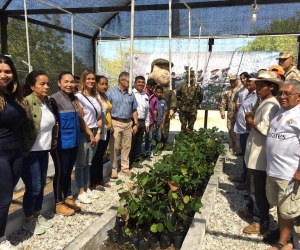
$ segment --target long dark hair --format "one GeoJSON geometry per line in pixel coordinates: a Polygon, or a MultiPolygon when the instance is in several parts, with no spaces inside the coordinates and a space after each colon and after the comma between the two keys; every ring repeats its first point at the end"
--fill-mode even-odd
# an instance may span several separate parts
{"type": "Polygon", "coordinates": [[[25,81],[23,92],[23,96],[25,97],[29,95],[33,92],[31,88],[31,87],[35,86],[36,82],[36,78],[41,75],[44,75],[48,77],[47,73],[45,71],[39,70],[34,70],[28,74],[25,81]]]}
{"type": "MultiPolygon", "coordinates": [[[[24,107],[28,115],[28,106],[23,97],[22,92],[22,88],[20,82],[19,83],[17,72],[14,64],[10,57],[4,55],[0,55],[0,63],[2,63],[7,64],[10,68],[12,72],[13,78],[11,82],[7,85],[7,89],[10,94],[18,103],[24,107]]],[[[4,94],[1,91],[0,93],[0,112],[1,114],[4,110],[4,108],[6,103],[4,94]]]]}

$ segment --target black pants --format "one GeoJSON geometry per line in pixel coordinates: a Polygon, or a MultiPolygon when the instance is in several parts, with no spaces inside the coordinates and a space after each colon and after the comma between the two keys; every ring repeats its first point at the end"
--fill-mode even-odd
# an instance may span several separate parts
{"type": "Polygon", "coordinates": [[[0,191],[1,189],[0,196],[0,238],[4,236],[6,225],[8,215],[9,207],[11,204],[13,195],[13,191],[15,187],[18,182],[21,175],[23,164],[23,151],[21,147],[15,149],[9,150],[0,150],[0,191]]]}
{"type": "Polygon", "coordinates": [[[67,197],[72,195],[71,188],[71,176],[72,172],[77,156],[78,151],[78,147],[74,147],[74,148],[59,150],[56,149],[51,152],[51,154],[54,164],[55,169],[55,173],[53,181],[53,186],[55,201],[57,203],[62,201],[67,197]]]}
{"type": "Polygon", "coordinates": [[[93,158],[92,164],[90,168],[90,184],[93,188],[94,185],[99,185],[103,180],[103,158],[109,142],[110,138],[110,130],[107,130],[107,133],[106,140],[100,140],[98,143],[97,149],[95,154],[93,158]]]}
{"type": "Polygon", "coordinates": [[[139,147],[141,147],[143,139],[143,136],[145,132],[145,121],[140,121],[139,119],[139,125],[137,133],[133,135],[132,136],[131,148],[129,156],[129,165],[131,168],[132,164],[137,156],[137,152],[139,147]]]}
{"type": "Polygon", "coordinates": [[[261,220],[261,223],[266,222],[270,223],[269,222],[269,208],[270,206],[266,196],[266,171],[255,170],[253,169],[248,169],[247,176],[247,181],[246,186],[249,193],[259,212],[259,216],[261,220]]]}

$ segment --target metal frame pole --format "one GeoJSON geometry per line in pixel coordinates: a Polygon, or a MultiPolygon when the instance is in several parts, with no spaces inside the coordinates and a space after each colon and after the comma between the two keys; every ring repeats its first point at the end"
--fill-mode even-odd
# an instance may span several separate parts
{"type": "Polygon", "coordinates": [[[74,18],[72,13],[71,15],[71,45],[72,49],[71,53],[72,57],[72,73],[74,76],[74,33],[73,35],[74,29],[74,18]]]}
{"type": "Polygon", "coordinates": [[[134,22],[135,0],[132,0],[131,3],[131,24],[130,41],[130,59],[129,80],[129,86],[128,93],[131,94],[132,94],[132,89],[133,71],[133,56],[134,38],[134,22]]]}
{"type": "Polygon", "coordinates": [[[171,73],[172,63],[171,59],[172,61],[172,0],[169,0],[169,78],[170,86],[170,90],[172,90],[172,78],[171,73]]]}
{"type": "Polygon", "coordinates": [[[26,0],[24,0],[24,13],[25,19],[26,33],[27,49],[27,62],[29,74],[32,70],[32,69],[30,57],[30,50],[29,37],[28,26],[27,11],[27,7],[26,0]]]}

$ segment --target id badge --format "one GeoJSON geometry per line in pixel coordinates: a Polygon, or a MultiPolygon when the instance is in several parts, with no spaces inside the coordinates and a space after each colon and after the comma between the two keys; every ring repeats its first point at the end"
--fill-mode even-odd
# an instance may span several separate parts
{"type": "Polygon", "coordinates": [[[295,182],[293,182],[287,186],[285,190],[285,195],[288,196],[292,191],[293,193],[294,187],[295,182]]]}

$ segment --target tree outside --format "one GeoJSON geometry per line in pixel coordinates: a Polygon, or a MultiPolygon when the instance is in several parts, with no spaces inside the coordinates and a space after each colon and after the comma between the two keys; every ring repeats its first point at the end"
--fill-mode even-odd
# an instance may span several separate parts
{"type": "MultiPolygon", "coordinates": [[[[297,56],[298,52],[298,47],[297,36],[270,36],[266,37],[261,37],[257,38],[253,41],[248,43],[248,45],[242,48],[241,51],[275,51],[292,50],[297,56]]],[[[257,30],[257,34],[262,34],[283,33],[281,34],[297,33],[299,32],[300,24],[300,12],[297,12],[296,16],[294,17],[281,20],[274,20],[267,29],[263,29],[257,30]]]]}
{"type": "MultiPolygon", "coordinates": [[[[59,73],[66,70],[71,72],[72,68],[72,59],[71,48],[67,46],[70,41],[67,42],[63,32],[33,24],[28,23],[28,27],[30,47],[30,55],[32,68],[46,71],[50,79],[51,89],[51,93],[57,90],[56,85],[59,73]]],[[[10,54],[17,68],[20,80],[24,81],[28,71],[28,66],[26,65],[27,57],[27,51],[25,27],[25,22],[11,18],[8,24],[8,54],[10,54]]],[[[79,57],[75,53],[74,73],[80,75],[82,71],[86,69],[87,67],[79,57]]],[[[60,26],[59,16],[57,14],[54,18],[55,25],[60,26]]]]}

